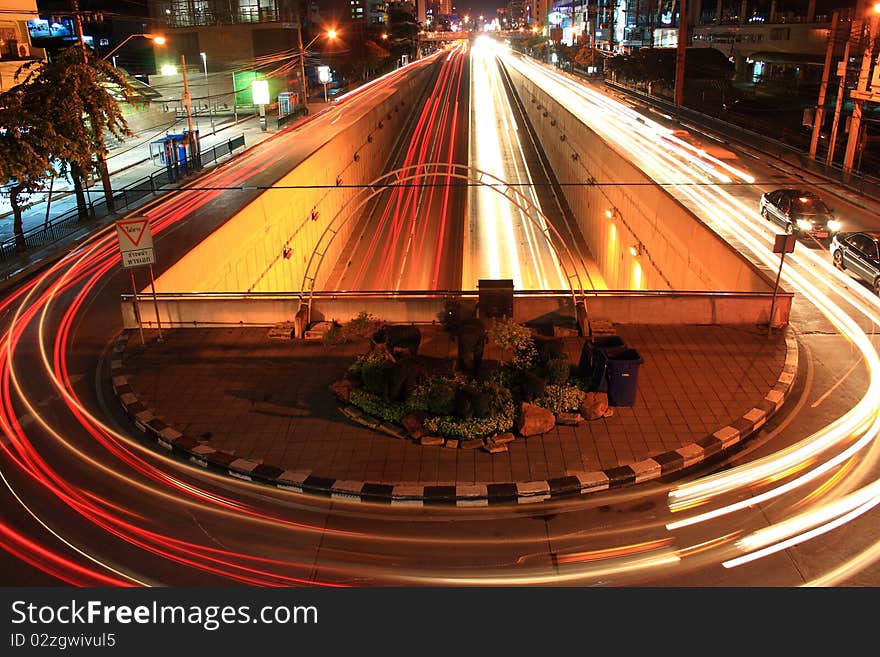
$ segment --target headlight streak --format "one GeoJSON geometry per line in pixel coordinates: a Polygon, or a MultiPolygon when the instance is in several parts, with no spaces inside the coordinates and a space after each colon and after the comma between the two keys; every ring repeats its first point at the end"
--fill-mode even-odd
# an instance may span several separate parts
{"type": "MultiPolygon", "coordinates": [[[[561,270],[556,254],[547,238],[545,221],[538,211],[540,203],[532,186],[528,185],[520,192],[530,200],[536,211],[529,216],[496,190],[480,186],[470,190],[470,216],[476,225],[478,239],[469,239],[468,243],[478,245],[482,255],[479,260],[489,265],[485,275],[491,278],[512,278],[517,289],[568,289],[569,283],[561,270]]],[[[476,40],[471,52],[471,97],[483,100],[472,114],[470,166],[515,184],[530,183],[531,179],[516,127],[516,122],[496,57],[497,47],[492,40],[484,37],[476,40]]]]}
{"type": "Polygon", "coordinates": [[[724,567],[733,568],[773,554],[831,531],[855,519],[880,504],[880,480],[850,495],[811,511],[778,523],[762,530],[758,530],[737,542],[737,547],[749,553],[723,562],[724,567]]]}
{"type": "MultiPolygon", "coordinates": [[[[670,507],[674,512],[677,505],[693,506],[721,493],[774,480],[782,473],[790,474],[812,466],[808,472],[774,489],[734,504],[666,525],[672,530],[750,507],[788,492],[813,480],[842,463],[870,444],[880,428],[880,419],[877,415],[878,383],[876,379],[878,362],[877,354],[866,334],[834,303],[794,267],[784,272],[786,281],[814,302],[839,330],[852,341],[864,356],[870,377],[869,389],[859,403],[845,415],[788,450],[707,479],[684,485],[670,492],[670,507]],[[814,458],[848,440],[867,423],[868,428],[855,443],[824,462],[816,463],[814,458]]],[[[709,200],[707,191],[673,183],[672,187],[700,208],[702,217],[709,216],[747,245],[757,258],[771,266],[767,240],[754,237],[754,221],[742,221],[755,215],[754,209],[746,209],[722,189],[709,189],[722,197],[721,202],[716,199],[709,200]]],[[[586,90],[570,95],[560,94],[554,84],[554,96],[598,133],[610,136],[618,145],[628,149],[631,159],[639,161],[655,180],[670,180],[670,170],[655,169],[648,157],[648,148],[640,152],[633,149],[634,139],[611,126],[613,120],[598,121],[592,109],[578,104],[574,96],[607,107],[608,99],[595,99],[596,93],[586,90]]],[[[550,76],[543,68],[518,58],[513,60],[529,70],[529,78],[549,89],[545,80],[560,81],[562,76],[550,76]]],[[[649,122],[640,117],[626,127],[636,134],[643,133],[649,122]]],[[[876,323],[876,299],[871,299],[867,316],[876,323]]],[[[857,504],[860,513],[865,507],[858,496],[848,496],[850,507],[857,504]]],[[[866,310],[858,299],[842,293],[846,301],[866,310]]],[[[822,506],[816,511],[805,513],[806,519],[822,517],[822,506]]],[[[625,116],[632,111],[621,105],[617,115],[625,116]]],[[[711,173],[710,168],[698,164],[698,170],[704,174],[711,173]]],[[[813,253],[795,260],[815,260],[813,253]]],[[[659,157],[668,165],[672,162],[661,153],[659,157]]],[[[687,180],[688,174],[680,167],[675,167],[687,180]]],[[[662,138],[669,140],[669,135],[658,131],[662,138]]],[[[696,164],[692,158],[684,158],[686,163],[696,164]]],[[[657,157],[656,148],[649,152],[657,157]]]]}

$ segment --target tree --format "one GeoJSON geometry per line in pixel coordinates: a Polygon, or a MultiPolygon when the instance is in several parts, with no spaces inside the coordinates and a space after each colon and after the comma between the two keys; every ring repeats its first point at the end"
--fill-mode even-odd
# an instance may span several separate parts
{"type": "MultiPolygon", "coordinates": [[[[130,101],[134,96],[134,90],[121,72],[86,49],[75,46],[60,51],[50,62],[29,62],[20,69],[16,77],[23,76],[24,93],[35,96],[45,115],[55,126],[56,131],[78,146],[68,151],[66,156],[75,185],[80,183],[83,175],[96,170],[102,179],[108,210],[115,211],[106,160],[107,150],[104,134],[107,130],[118,138],[135,136],[130,130],[119,106],[119,99],[130,101]]],[[[81,216],[85,214],[85,199],[79,193],[77,197],[81,216]]]]}
{"type": "Polygon", "coordinates": [[[0,94],[0,172],[4,192],[8,193],[13,211],[14,231],[17,250],[25,250],[21,203],[31,194],[44,189],[47,178],[67,174],[68,162],[85,156],[81,145],[71,140],[67,133],[59,129],[43,106],[38,87],[19,84],[0,94]]]}

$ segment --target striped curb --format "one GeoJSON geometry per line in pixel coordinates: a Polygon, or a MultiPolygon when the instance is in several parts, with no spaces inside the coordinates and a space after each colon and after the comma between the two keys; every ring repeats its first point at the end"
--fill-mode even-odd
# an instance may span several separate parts
{"type": "MultiPolygon", "coordinates": [[[[784,365],[777,382],[759,403],[731,424],[687,445],[637,462],[603,470],[580,472],[545,480],[502,483],[440,483],[432,485],[341,480],[316,474],[308,470],[289,470],[273,465],[247,459],[210,447],[205,440],[181,433],[144,405],[133,392],[122,359],[130,334],[124,330],[114,341],[110,377],[115,396],[136,428],[157,442],[162,448],[199,466],[243,480],[271,485],[278,488],[332,499],[398,505],[469,507],[516,503],[520,504],[535,503],[619,488],[668,476],[715,456],[744,441],[756,433],[781,406],[795,383],[798,365],[798,340],[789,333],[786,337],[786,355],[784,365]]],[[[401,439],[400,428],[388,426],[354,407],[340,407],[341,412],[354,421],[401,439]]],[[[460,448],[459,441],[447,440],[440,447],[460,448]]]]}

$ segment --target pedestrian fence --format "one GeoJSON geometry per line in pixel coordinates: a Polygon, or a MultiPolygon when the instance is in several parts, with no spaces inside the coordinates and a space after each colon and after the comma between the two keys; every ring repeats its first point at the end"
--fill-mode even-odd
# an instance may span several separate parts
{"type": "MultiPolygon", "coordinates": [[[[53,217],[41,225],[32,227],[24,232],[24,248],[19,250],[15,236],[0,241],[0,262],[5,262],[21,256],[33,250],[56,243],[79,231],[97,219],[127,212],[147,197],[161,195],[175,188],[176,184],[183,180],[183,176],[175,176],[165,168],[151,175],[119,188],[114,188],[112,194],[115,211],[108,210],[101,185],[96,185],[88,190],[84,217],[80,217],[80,208],[75,208],[53,217]],[[93,199],[93,190],[98,190],[100,199],[93,199]]],[[[245,138],[243,134],[220,143],[201,151],[200,158],[202,168],[216,162],[245,145],[245,138]]],[[[184,169],[191,170],[196,169],[190,161],[184,169]]]]}

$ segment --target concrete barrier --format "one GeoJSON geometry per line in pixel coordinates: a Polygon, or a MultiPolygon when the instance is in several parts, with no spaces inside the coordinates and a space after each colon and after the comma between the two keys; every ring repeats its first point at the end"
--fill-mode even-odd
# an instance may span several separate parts
{"type": "MultiPolygon", "coordinates": [[[[772,293],[652,292],[602,290],[584,296],[589,320],[600,318],[622,324],[682,325],[687,324],[767,324],[772,302],[772,293]]],[[[299,294],[158,294],[157,300],[160,319],[163,326],[202,328],[213,326],[266,326],[293,321],[301,304],[299,294]]],[[[477,301],[477,291],[460,292],[410,293],[319,293],[313,298],[312,321],[333,320],[343,323],[365,311],[384,321],[407,323],[431,323],[437,321],[448,296],[477,301]]],[[[572,294],[563,292],[516,292],[514,296],[513,312],[515,321],[537,325],[579,325],[572,294]]],[[[781,292],[776,299],[773,327],[786,325],[793,295],[781,292]]],[[[121,305],[124,327],[128,329],[138,328],[131,294],[123,296],[121,305]]],[[[140,308],[145,327],[153,327],[155,316],[151,297],[139,298],[140,308]]]]}

